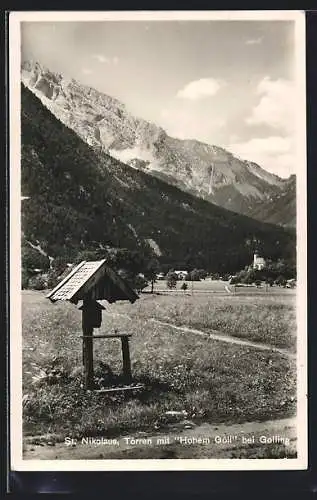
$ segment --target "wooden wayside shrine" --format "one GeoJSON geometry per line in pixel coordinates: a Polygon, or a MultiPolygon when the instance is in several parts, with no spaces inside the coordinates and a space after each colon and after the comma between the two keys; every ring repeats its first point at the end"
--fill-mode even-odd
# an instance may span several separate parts
{"type": "Polygon", "coordinates": [[[120,338],[121,340],[123,363],[123,372],[125,380],[129,384],[132,380],[131,365],[129,347],[129,339],[132,335],[119,333],[100,335],[93,335],[94,328],[100,328],[102,321],[102,310],[106,308],[97,301],[100,300],[105,300],[111,303],[121,300],[128,300],[133,304],[138,297],[134,290],[112,269],[107,265],[105,260],[99,261],[83,261],[68,274],[46,297],[53,302],[60,300],[66,300],[75,304],[82,300],[83,304],[78,308],[82,311],[82,327],[84,379],[84,385],[86,389],[93,389],[93,378],[94,374],[93,361],[93,342],[95,339],[116,338],[120,338]]]}

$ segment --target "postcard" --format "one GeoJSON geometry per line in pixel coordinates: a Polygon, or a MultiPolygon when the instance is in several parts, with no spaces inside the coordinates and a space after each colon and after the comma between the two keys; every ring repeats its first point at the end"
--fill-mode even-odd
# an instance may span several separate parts
{"type": "Polygon", "coordinates": [[[291,11],[199,11],[11,12],[9,18],[10,193],[10,434],[11,468],[16,471],[95,470],[302,470],[307,468],[306,177],[305,12],[291,11]]]}

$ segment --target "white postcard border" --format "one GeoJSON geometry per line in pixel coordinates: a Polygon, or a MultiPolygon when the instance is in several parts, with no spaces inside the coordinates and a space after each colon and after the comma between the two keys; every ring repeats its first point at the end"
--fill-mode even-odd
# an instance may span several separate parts
{"type": "Polygon", "coordinates": [[[307,469],[308,456],[307,421],[307,293],[306,289],[307,271],[306,255],[307,251],[306,149],[305,46],[305,11],[133,11],[91,12],[87,11],[73,12],[27,11],[29,12],[11,12],[9,18],[9,99],[10,115],[9,119],[10,141],[10,439],[11,469],[19,471],[59,471],[154,470],[300,470],[307,469]],[[24,21],[120,21],[173,21],[177,20],[200,21],[213,20],[234,21],[249,20],[268,21],[272,20],[294,21],[296,34],[296,82],[297,90],[296,109],[297,147],[296,156],[299,167],[297,178],[297,257],[298,265],[297,312],[298,336],[297,380],[298,410],[297,416],[298,432],[298,457],[294,459],[221,459],[107,460],[24,460],[22,456],[22,335],[21,312],[21,257],[20,253],[21,239],[21,213],[20,158],[21,143],[20,134],[20,93],[21,87],[20,80],[21,44],[20,23],[24,21]]]}

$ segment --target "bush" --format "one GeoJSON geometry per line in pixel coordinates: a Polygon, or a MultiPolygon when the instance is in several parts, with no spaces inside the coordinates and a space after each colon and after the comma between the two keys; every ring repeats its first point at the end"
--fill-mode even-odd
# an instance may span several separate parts
{"type": "Polygon", "coordinates": [[[229,284],[230,284],[234,285],[239,283],[239,277],[237,276],[232,276],[230,279],[229,284]]]}
{"type": "Polygon", "coordinates": [[[268,262],[266,266],[262,270],[254,269],[250,266],[249,266],[237,273],[237,275],[232,277],[229,284],[243,283],[248,284],[256,283],[259,281],[264,281],[270,286],[272,286],[274,282],[280,285],[285,286],[287,280],[296,277],[296,266],[282,260],[275,262],[268,262]]]}
{"type": "Polygon", "coordinates": [[[134,287],[137,292],[141,292],[148,284],[148,281],[142,276],[138,275],[134,280],[134,287]]]}
{"type": "Polygon", "coordinates": [[[199,270],[197,269],[192,270],[189,274],[189,279],[192,281],[200,281],[201,277],[201,274],[199,270]]]}
{"type": "Polygon", "coordinates": [[[47,288],[54,288],[63,278],[63,273],[53,269],[51,269],[48,274],[47,277],[47,288]]]}
{"type": "Polygon", "coordinates": [[[173,271],[169,271],[167,274],[166,279],[167,277],[167,286],[169,289],[173,289],[176,288],[177,284],[177,276],[175,272],[173,271]]]}
{"type": "MultiPolygon", "coordinates": [[[[83,261],[92,261],[99,260],[105,257],[104,252],[105,254],[104,250],[102,253],[101,249],[93,250],[89,249],[85,249],[78,252],[74,261],[75,264],[79,264],[83,261]]],[[[64,258],[61,258],[59,262],[62,264],[66,263],[64,258]]]]}
{"type": "Polygon", "coordinates": [[[24,268],[22,268],[22,272],[21,281],[22,289],[27,289],[29,285],[29,281],[30,277],[26,269],[24,268]]]}
{"type": "Polygon", "coordinates": [[[52,268],[55,272],[55,273],[59,275],[63,273],[67,267],[68,258],[61,256],[57,256],[52,262],[52,268]]]}
{"type": "Polygon", "coordinates": [[[208,275],[208,272],[204,269],[196,269],[196,268],[191,271],[190,270],[189,277],[190,281],[198,281],[206,279],[208,275]]]}
{"type": "Polygon", "coordinates": [[[285,287],[287,282],[287,281],[283,275],[281,275],[276,279],[276,283],[277,285],[285,287]]]}
{"type": "Polygon", "coordinates": [[[29,287],[35,290],[44,290],[48,288],[48,282],[47,277],[46,277],[42,275],[38,275],[31,278],[30,278],[28,283],[29,287]]]}
{"type": "Polygon", "coordinates": [[[22,246],[22,264],[24,268],[29,269],[41,269],[46,272],[50,267],[50,263],[48,257],[42,254],[37,250],[24,244],[22,246]]]}
{"type": "Polygon", "coordinates": [[[247,284],[252,284],[255,280],[255,276],[253,271],[248,271],[244,276],[241,281],[242,283],[247,284]]]}

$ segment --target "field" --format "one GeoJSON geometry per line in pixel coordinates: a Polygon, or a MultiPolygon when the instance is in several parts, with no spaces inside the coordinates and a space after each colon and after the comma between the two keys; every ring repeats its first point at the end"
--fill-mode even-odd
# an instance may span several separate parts
{"type": "MultiPolygon", "coordinates": [[[[82,436],[101,436],[109,438],[121,438],[126,435],[169,433],[186,429],[198,429],[202,426],[243,426],[247,423],[290,418],[296,414],[296,369],[294,355],[296,348],[296,332],[294,312],[294,291],[278,289],[268,293],[264,290],[242,290],[234,293],[221,282],[209,283],[209,293],[199,293],[196,286],[193,294],[180,292],[143,293],[135,304],[119,302],[107,307],[99,333],[117,331],[133,334],[130,346],[134,381],[144,384],[144,390],[135,390],[127,396],[117,394],[110,396],[92,391],[87,393],[82,387],[81,313],[75,306],[68,303],[50,303],[43,292],[23,291],[23,390],[24,436],[30,458],[34,449],[45,455],[45,442],[59,447],[66,435],[79,440],[82,436]],[[181,412],[183,418],[167,416],[169,411],[181,412]]],[[[106,387],[122,383],[120,342],[115,339],[94,341],[95,379],[96,387],[106,387]]],[[[295,451],[287,451],[283,445],[262,445],[260,449],[248,446],[238,453],[249,457],[294,456],[295,451]]],[[[134,453],[141,458],[158,457],[153,450],[148,455],[142,448],[134,453]]],[[[212,458],[221,452],[207,446],[205,453],[212,458]]],[[[233,456],[238,451],[231,449],[222,456],[233,456]]],[[[133,458],[133,450],[126,450],[127,458],[133,458]]],[[[177,458],[185,453],[174,449],[177,458]]],[[[195,454],[195,447],[186,454],[195,454]]],[[[201,288],[208,291],[206,282],[201,288]]],[[[123,449],[117,456],[125,456],[123,449]]]]}
{"type": "Polygon", "coordinates": [[[234,287],[227,285],[220,281],[213,282],[208,280],[200,282],[194,282],[193,291],[189,282],[189,290],[184,293],[180,288],[180,283],[178,283],[178,290],[172,292],[172,301],[171,294],[163,281],[156,284],[155,291],[159,296],[150,294],[146,300],[139,301],[131,307],[123,307],[134,318],[153,318],[180,326],[190,327],[210,333],[214,331],[252,341],[261,342],[282,348],[287,348],[294,352],[296,348],[296,321],[294,304],[295,292],[278,287],[262,288],[251,287],[237,288],[234,292],[234,287]]]}

